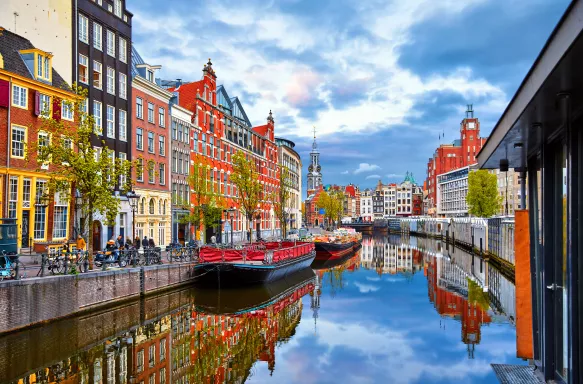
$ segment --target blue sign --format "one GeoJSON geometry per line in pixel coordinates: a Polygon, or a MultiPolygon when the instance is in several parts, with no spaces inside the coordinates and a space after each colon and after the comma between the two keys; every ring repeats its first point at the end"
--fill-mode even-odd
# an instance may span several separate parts
{"type": "Polygon", "coordinates": [[[324,215],[325,213],[325,209],[324,208],[320,208],[319,210],[319,214],[324,215]]]}

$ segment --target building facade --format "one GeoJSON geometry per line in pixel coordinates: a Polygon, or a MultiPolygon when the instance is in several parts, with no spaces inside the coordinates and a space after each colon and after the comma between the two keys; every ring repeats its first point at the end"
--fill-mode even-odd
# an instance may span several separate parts
{"type": "MultiPolygon", "coordinates": [[[[217,195],[221,197],[221,204],[225,207],[233,207],[235,211],[232,220],[232,229],[235,241],[244,240],[244,234],[250,229],[237,200],[238,193],[230,178],[232,171],[232,158],[236,152],[242,151],[255,162],[264,191],[264,198],[259,205],[258,213],[254,218],[253,230],[259,226],[263,238],[278,235],[280,226],[275,216],[272,204],[267,197],[279,188],[278,165],[278,153],[274,135],[275,121],[270,110],[265,124],[253,127],[239,99],[229,96],[224,86],[217,86],[217,77],[210,59],[203,69],[202,80],[186,83],[179,81],[161,81],[161,84],[176,96],[177,104],[193,113],[194,117],[192,137],[190,138],[191,160],[207,170],[208,181],[217,195]]],[[[230,232],[225,229],[231,225],[231,219],[225,211],[222,218],[225,224],[220,231],[224,240],[230,232]]],[[[212,228],[206,228],[203,237],[208,239],[216,230],[212,228]]],[[[190,199],[192,204],[197,199],[191,193],[190,199]]]]}
{"type": "Polygon", "coordinates": [[[146,236],[158,246],[169,244],[171,239],[171,204],[170,181],[170,131],[171,127],[168,109],[172,94],[157,84],[155,80],[155,72],[162,67],[145,63],[137,51],[132,48],[132,81],[131,85],[133,98],[132,131],[132,156],[136,163],[132,175],[135,193],[139,195],[138,208],[135,218],[135,226],[136,236],[142,239],[146,236]]]}
{"type": "MultiPolygon", "coordinates": [[[[520,172],[517,172],[510,168],[507,172],[503,172],[498,169],[490,171],[497,176],[497,183],[498,191],[501,201],[499,212],[500,215],[514,215],[515,210],[526,209],[526,204],[523,208],[521,205],[521,184],[523,181],[520,176],[520,172]]],[[[524,189],[527,190],[527,185],[524,189]]],[[[527,205],[529,203],[525,201],[527,205]]]]}
{"type": "Polygon", "coordinates": [[[289,173],[289,180],[290,184],[289,189],[290,193],[289,198],[289,204],[286,210],[289,222],[288,229],[299,229],[302,225],[301,198],[302,176],[302,163],[300,155],[294,150],[295,143],[287,139],[281,138],[274,138],[278,147],[278,160],[280,167],[285,167],[289,173]]]}
{"type": "Polygon", "coordinates": [[[363,221],[373,221],[374,214],[373,213],[372,196],[372,192],[368,187],[366,189],[360,192],[360,216],[363,221]]]}
{"type": "Polygon", "coordinates": [[[451,144],[443,144],[438,147],[433,155],[429,160],[427,164],[427,185],[429,210],[432,214],[437,206],[437,176],[448,172],[452,170],[469,166],[476,163],[477,156],[486,140],[480,137],[480,123],[478,119],[474,117],[474,113],[472,105],[467,105],[466,116],[460,123],[460,138],[456,140],[451,144]]]}
{"type": "Polygon", "coordinates": [[[190,240],[192,231],[190,226],[184,218],[189,215],[191,207],[190,198],[190,194],[189,175],[191,163],[190,158],[190,136],[200,137],[200,133],[192,123],[193,116],[192,112],[176,103],[176,96],[173,96],[169,107],[171,120],[171,139],[170,143],[171,163],[170,169],[171,173],[172,215],[172,242],[183,244],[190,240]]]}
{"type": "Polygon", "coordinates": [[[438,217],[455,217],[468,215],[468,206],[466,201],[466,197],[468,192],[468,177],[471,167],[460,168],[437,176],[437,207],[436,211],[438,217]]]}
{"type": "MultiPolygon", "coordinates": [[[[53,55],[32,45],[29,40],[5,30],[0,30],[0,133],[5,139],[0,141],[0,199],[2,210],[2,217],[15,219],[18,226],[17,237],[18,250],[31,247],[35,244],[49,244],[53,242],[63,242],[72,236],[72,199],[48,189],[48,176],[44,173],[51,170],[52,164],[37,164],[36,153],[29,153],[27,148],[30,143],[36,142],[40,145],[50,145],[51,138],[48,133],[42,131],[43,120],[45,116],[74,125],[74,110],[61,100],[76,101],[76,95],[71,92],[66,82],[52,66],[53,55]]],[[[36,250],[44,251],[44,246],[36,250]]]]}

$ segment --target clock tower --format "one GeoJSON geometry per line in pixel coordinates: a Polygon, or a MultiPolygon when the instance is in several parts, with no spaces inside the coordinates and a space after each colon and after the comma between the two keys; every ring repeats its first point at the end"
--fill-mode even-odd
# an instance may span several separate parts
{"type": "Polygon", "coordinates": [[[322,180],[321,167],[319,161],[319,156],[320,154],[317,147],[316,136],[316,131],[314,127],[314,140],[312,145],[312,149],[310,153],[310,165],[308,166],[307,183],[307,195],[308,197],[319,189],[322,184],[322,180]]]}

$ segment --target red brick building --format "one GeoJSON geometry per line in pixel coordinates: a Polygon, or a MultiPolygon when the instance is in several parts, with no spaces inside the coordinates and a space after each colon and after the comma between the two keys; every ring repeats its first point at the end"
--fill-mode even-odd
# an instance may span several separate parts
{"type": "MultiPolygon", "coordinates": [[[[223,197],[224,205],[237,209],[234,216],[233,225],[235,240],[242,240],[244,232],[248,230],[246,221],[236,199],[237,193],[235,186],[231,183],[230,176],[232,172],[232,157],[238,151],[243,151],[253,159],[260,174],[259,178],[264,187],[265,196],[268,196],[279,188],[277,147],[274,136],[275,122],[270,110],[265,124],[253,127],[239,99],[229,96],[224,86],[217,86],[217,76],[209,59],[208,63],[204,66],[202,80],[188,83],[177,82],[164,82],[169,85],[168,90],[176,95],[178,104],[192,112],[194,116],[193,123],[195,130],[191,138],[191,162],[197,162],[208,169],[209,181],[216,193],[223,197]]],[[[280,227],[271,204],[266,197],[261,203],[254,227],[258,221],[263,238],[277,233],[280,227]]],[[[230,220],[225,212],[223,220],[230,220]]]]}
{"type": "Polygon", "coordinates": [[[441,144],[436,150],[433,156],[428,160],[427,169],[427,178],[426,182],[428,194],[428,214],[435,214],[435,210],[437,202],[437,176],[455,169],[465,167],[476,163],[476,157],[486,140],[486,138],[480,138],[480,124],[478,119],[474,117],[474,112],[471,105],[468,105],[466,116],[460,124],[460,139],[455,140],[452,144],[441,144]]]}
{"type": "Polygon", "coordinates": [[[33,243],[39,245],[38,251],[44,251],[47,243],[56,242],[60,243],[73,236],[72,199],[47,190],[49,178],[44,172],[51,171],[53,164],[37,164],[36,153],[29,151],[29,146],[33,141],[41,145],[50,145],[52,139],[48,133],[42,131],[43,115],[74,124],[74,112],[70,104],[62,103],[63,100],[75,101],[76,95],[70,91],[68,85],[52,66],[53,54],[34,47],[29,40],[0,28],[0,138],[0,204],[2,208],[1,217],[17,219],[17,243],[18,249],[30,247],[33,243]]]}
{"type": "Polygon", "coordinates": [[[170,121],[169,104],[172,94],[157,84],[155,78],[155,72],[162,67],[145,63],[137,51],[132,47],[132,123],[131,158],[135,160],[137,164],[133,171],[134,190],[140,196],[136,218],[136,236],[152,238],[156,245],[162,246],[168,244],[171,239],[171,213],[170,172],[171,163],[170,138],[171,126],[170,121]]]}

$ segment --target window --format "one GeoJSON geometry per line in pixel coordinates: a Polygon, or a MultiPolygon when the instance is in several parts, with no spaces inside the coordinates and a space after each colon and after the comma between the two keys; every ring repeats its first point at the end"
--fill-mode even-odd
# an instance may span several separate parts
{"type": "Polygon", "coordinates": [[[161,156],[165,156],[165,137],[160,135],[159,136],[159,153],[161,156]]]}
{"type": "Polygon", "coordinates": [[[177,154],[176,150],[173,150],[172,153],[172,172],[176,172],[177,170],[177,154]]]}
{"type": "Polygon", "coordinates": [[[102,103],[97,101],[94,101],[93,109],[94,121],[94,132],[99,135],[102,135],[102,103]]]}
{"type": "Polygon", "coordinates": [[[127,40],[123,38],[120,37],[119,40],[119,60],[123,62],[123,63],[127,63],[127,40]]]}
{"type": "Polygon", "coordinates": [[[148,167],[148,181],[150,184],[154,184],[155,182],[155,168],[153,164],[149,162],[148,167]]]}
{"type": "Polygon", "coordinates": [[[160,127],[164,127],[165,125],[165,112],[164,108],[159,107],[159,125],[160,127]]]}
{"type": "MultiPolygon", "coordinates": [[[[161,362],[165,360],[166,358],[166,339],[164,338],[160,340],[160,356],[159,361],[161,362]]],[[[161,241],[160,243],[162,243],[161,241]]]]}
{"type": "Polygon", "coordinates": [[[107,67],[107,92],[113,95],[115,95],[115,71],[112,67],[107,67]]]}
{"type": "Polygon", "coordinates": [[[51,100],[50,96],[42,94],[41,93],[39,97],[40,107],[40,115],[44,117],[48,117],[50,116],[51,104],[51,100]]]}
{"type": "Polygon", "coordinates": [[[107,54],[113,57],[115,57],[115,35],[113,31],[107,30],[107,54]]]}
{"type": "Polygon", "coordinates": [[[96,49],[101,50],[102,50],[102,27],[101,25],[97,23],[93,23],[93,44],[96,49]]]}
{"type": "Polygon", "coordinates": [[[27,97],[27,93],[28,89],[17,85],[13,85],[13,90],[12,88],[13,93],[12,98],[12,103],[14,106],[21,107],[27,109],[28,102],[27,97]]]}
{"type": "Polygon", "coordinates": [[[62,100],[61,105],[61,116],[63,119],[73,121],[74,117],[73,114],[73,107],[72,102],[62,100]]]}
{"type": "Polygon", "coordinates": [[[48,80],[51,78],[50,69],[50,62],[49,58],[45,57],[43,57],[44,76],[45,79],[48,80]]]}
{"type": "Polygon", "coordinates": [[[183,157],[182,153],[180,153],[178,154],[177,171],[178,173],[182,173],[182,155],[183,157]]]}
{"type": "Polygon", "coordinates": [[[18,191],[18,177],[10,176],[10,183],[9,198],[8,217],[10,218],[16,218],[17,216],[18,191]]]}
{"type": "Polygon", "coordinates": [[[107,122],[107,137],[110,138],[115,138],[115,107],[108,105],[107,108],[106,118],[107,122]]]}
{"type": "Polygon", "coordinates": [[[164,163],[160,163],[159,166],[159,185],[165,185],[165,165],[164,163]]]}
{"type": "Polygon", "coordinates": [[[178,122],[178,139],[179,141],[183,141],[183,124],[180,122],[178,122]]]}
{"type": "MultiPolygon", "coordinates": [[[[155,346],[152,344],[150,347],[149,359],[150,361],[150,367],[153,367],[155,358],[155,346]]],[[[153,215],[154,213],[155,215],[155,203],[153,198],[151,198],[149,202],[149,214],[153,215]]]]}
{"type": "Polygon", "coordinates": [[[139,373],[143,371],[144,369],[144,351],[142,348],[137,354],[137,372],[139,373]]]}
{"type": "Polygon", "coordinates": [[[136,148],[139,150],[143,150],[143,129],[141,128],[137,128],[136,131],[136,148]]]}
{"type": "Polygon", "coordinates": [[[174,120],[173,119],[171,123],[172,127],[172,139],[175,140],[177,139],[177,122],[174,120]]]}
{"type": "MultiPolygon", "coordinates": [[[[122,163],[126,163],[125,162],[127,159],[127,154],[119,151],[118,156],[121,161],[122,159],[122,163]]],[[[121,175],[120,178],[119,182],[120,186],[124,186],[125,185],[127,180],[126,175],[121,175]]],[[[120,216],[120,218],[122,217],[124,216],[120,216]]],[[[120,225],[121,227],[121,224],[120,225]]]]}
{"type": "Polygon", "coordinates": [[[156,382],[155,378],[156,374],[154,373],[152,373],[149,377],[149,384],[156,384],[156,382]]]}
{"type": "Polygon", "coordinates": [[[83,42],[88,43],[88,19],[84,15],[80,14],[78,16],[78,35],[79,40],[83,42]]]}
{"type": "Polygon", "coordinates": [[[38,180],[36,182],[35,212],[34,223],[34,229],[33,236],[35,240],[41,240],[45,238],[46,216],[46,210],[47,206],[41,203],[43,194],[45,191],[46,181],[38,180]]]}
{"type": "Polygon", "coordinates": [[[113,12],[113,8],[111,4],[106,5],[108,6],[108,10],[109,12],[113,12]]]}
{"type": "Polygon", "coordinates": [[[148,132],[148,152],[152,153],[156,152],[154,150],[154,133],[152,132],[148,132]]]}
{"type": "Polygon", "coordinates": [[[26,127],[12,126],[11,145],[11,157],[24,158],[25,153],[26,133],[26,127]]]}
{"type": "Polygon", "coordinates": [[[119,97],[123,99],[127,99],[127,78],[126,74],[120,73],[118,74],[119,80],[119,97]]]}
{"type": "Polygon", "coordinates": [[[121,18],[122,16],[122,5],[121,0],[114,0],[114,13],[116,16],[121,18]]]}
{"type": "Polygon", "coordinates": [[[67,238],[67,225],[68,217],[67,213],[68,209],[68,200],[58,192],[55,195],[55,199],[53,229],[53,238],[67,238]]]}
{"type": "Polygon", "coordinates": [[[147,70],[147,80],[151,82],[154,82],[154,72],[151,70],[147,70]]]}
{"type": "Polygon", "coordinates": [[[138,97],[136,99],[136,117],[140,119],[143,119],[143,102],[142,98],[138,97]]]}
{"type": "Polygon", "coordinates": [[[148,103],[148,120],[150,123],[154,123],[154,104],[152,103],[148,103]]]}
{"type": "Polygon", "coordinates": [[[42,78],[43,76],[43,56],[38,54],[37,55],[37,78],[42,78]]]}
{"type": "MultiPolygon", "coordinates": [[[[45,132],[39,132],[38,135],[38,139],[39,155],[40,153],[40,148],[49,146],[50,143],[49,138],[49,134],[45,132]]],[[[48,169],[48,162],[46,162],[41,165],[41,169],[46,170],[48,169]]]]}
{"type": "MultiPolygon", "coordinates": [[[[138,157],[136,163],[136,175],[137,181],[142,182],[143,182],[143,159],[140,157],[138,157]]],[[[141,209],[141,214],[145,213],[144,212],[143,201],[142,202],[141,209]]]]}
{"type": "Polygon", "coordinates": [[[79,80],[81,83],[88,84],[88,59],[86,56],[79,54],[79,80]]]}
{"type": "Polygon", "coordinates": [[[94,61],[93,64],[93,86],[98,89],[102,89],[102,65],[99,61],[94,61]]]}
{"type": "Polygon", "coordinates": [[[127,112],[123,110],[119,109],[119,139],[123,141],[127,141],[127,112]]]}

